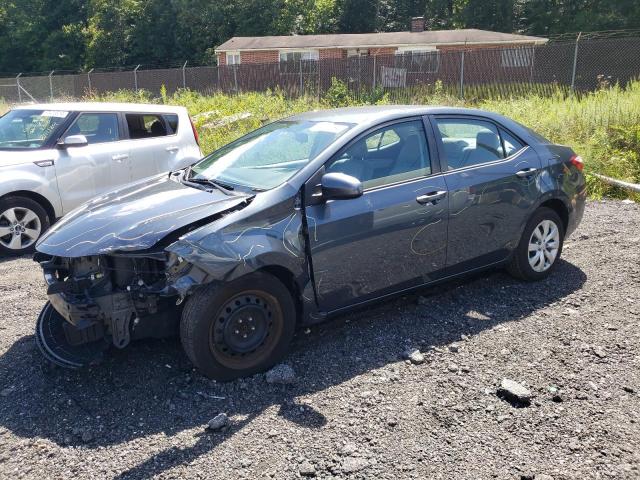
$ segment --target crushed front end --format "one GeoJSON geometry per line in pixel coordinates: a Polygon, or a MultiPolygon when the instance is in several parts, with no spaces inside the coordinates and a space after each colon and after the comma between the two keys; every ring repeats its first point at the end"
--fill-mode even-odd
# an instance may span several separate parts
{"type": "Polygon", "coordinates": [[[55,257],[38,253],[35,258],[43,268],[49,302],[39,319],[36,334],[39,346],[50,360],[64,366],[82,366],[98,358],[110,344],[122,349],[134,339],[171,336],[177,332],[180,314],[180,297],[170,285],[170,279],[184,268],[176,256],[165,252],[138,254],[114,254],[72,258],[55,257]]]}

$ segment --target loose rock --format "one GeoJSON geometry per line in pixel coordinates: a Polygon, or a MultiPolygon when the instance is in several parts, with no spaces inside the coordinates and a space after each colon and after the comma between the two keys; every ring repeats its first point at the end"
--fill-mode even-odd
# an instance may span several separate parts
{"type": "Polygon", "coordinates": [[[425,359],[424,355],[417,349],[408,349],[403,354],[404,358],[408,359],[412,364],[417,365],[424,363],[425,359]]]}
{"type": "Polygon", "coordinates": [[[600,358],[605,358],[607,355],[606,350],[605,352],[604,348],[597,346],[599,347],[594,347],[593,350],[594,355],[595,355],[600,358]]]}
{"type": "Polygon", "coordinates": [[[284,364],[280,364],[275,366],[270,370],[266,373],[265,377],[267,383],[272,384],[292,384],[296,382],[296,375],[294,369],[288,365],[284,364]]]}
{"type": "Polygon", "coordinates": [[[316,471],[315,466],[308,461],[304,461],[301,465],[299,469],[299,471],[300,475],[308,477],[312,477],[316,476],[316,471]]]}
{"type": "Polygon", "coordinates": [[[498,393],[510,400],[525,404],[529,404],[531,400],[532,396],[531,392],[525,387],[519,383],[506,378],[502,380],[498,393]]]}
{"type": "Polygon", "coordinates": [[[229,424],[229,420],[228,416],[224,413],[220,413],[215,417],[210,420],[207,424],[207,430],[217,431],[225,427],[229,424]]]}
{"type": "Polygon", "coordinates": [[[362,458],[347,457],[342,463],[341,468],[343,473],[349,474],[357,472],[363,470],[369,466],[369,462],[362,458]]]}

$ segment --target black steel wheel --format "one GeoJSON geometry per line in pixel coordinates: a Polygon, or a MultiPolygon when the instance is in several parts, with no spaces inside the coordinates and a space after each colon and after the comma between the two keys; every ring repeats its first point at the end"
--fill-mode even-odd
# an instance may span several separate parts
{"type": "Polygon", "coordinates": [[[295,307],[289,290],[276,278],[265,273],[254,273],[227,284],[213,284],[205,286],[192,295],[186,303],[181,322],[181,338],[185,351],[193,363],[207,376],[220,380],[228,380],[257,373],[270,367],[284,356],[294,332],[295,322],[295,307]]]}

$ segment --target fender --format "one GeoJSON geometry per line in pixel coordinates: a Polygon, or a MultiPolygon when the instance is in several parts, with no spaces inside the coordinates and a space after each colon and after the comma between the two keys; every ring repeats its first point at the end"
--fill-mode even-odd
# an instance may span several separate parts
{"type": "Polygon", "coordinates": [[[0,167],[0,197],[19,191],[26,191],[36,193],[43,197],[52,205],[56,218],[62,217],[63,213],[56,177],[55,169],[54,165],[41,167],[33,163],[24,164],[4,167],[0,167]]]}

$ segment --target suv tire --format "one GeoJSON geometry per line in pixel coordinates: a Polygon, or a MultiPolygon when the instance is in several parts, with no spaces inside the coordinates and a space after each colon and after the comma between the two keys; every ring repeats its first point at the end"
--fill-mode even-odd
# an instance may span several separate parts
{"type": "Polygon", "coordinates": [[[5,196],[0,201],[0,254],[15,256],[33,252],[37,241],[42,234],[49,228],[51,221],[46,211],[41,204],[30,198],[22,196],[5,196]]]}

